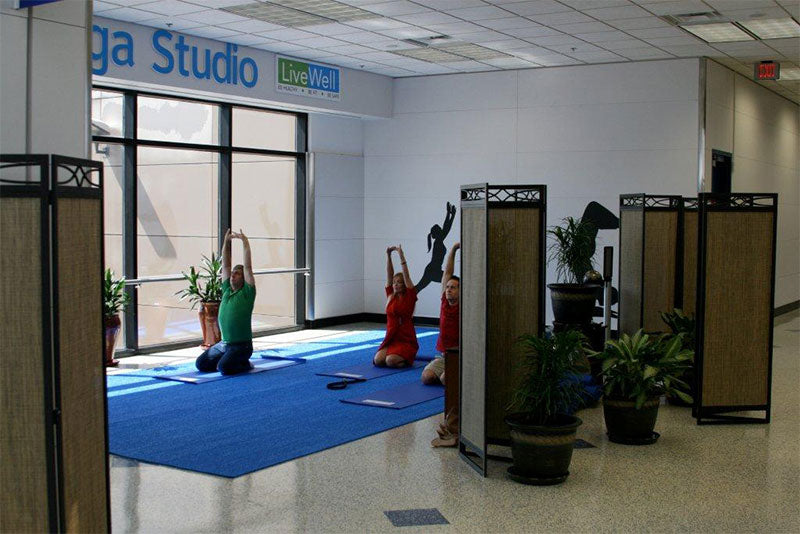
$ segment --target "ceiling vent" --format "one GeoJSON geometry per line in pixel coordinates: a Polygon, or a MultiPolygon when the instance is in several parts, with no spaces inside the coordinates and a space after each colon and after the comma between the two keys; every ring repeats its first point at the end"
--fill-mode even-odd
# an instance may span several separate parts
{"type": "Polygon", "coordinates": [[[708,11],[706,12],[699,12],[680,14],[665,15],[659,18],[675,26],[681,25],[704,24],[719,22],[727,22],[730,20],[716,11],[708,11]]]}

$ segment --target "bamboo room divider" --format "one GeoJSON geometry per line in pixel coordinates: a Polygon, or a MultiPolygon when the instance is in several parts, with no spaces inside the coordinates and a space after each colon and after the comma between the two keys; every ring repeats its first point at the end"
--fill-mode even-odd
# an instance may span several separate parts
{"type": "Polygon", "coordinates": [[[460,455],[481,474],[486,475],[487,445],[509,445],[509,434],[504,418],[516,382],[518,350],[515,345],[518,337],[526,333],[538,335],[544,331],[546,192],[545,185],[500,185],[478,184],[461,187],[461,249],[462,253],[460,350],[460,455]]]}
{"type": "Polygon", "coordinates": [[[770,418],[771,376],[772,368],[776,238],[777,230],[777,194],[724,194],[700,193],[699,198],[699,234],[697,290],[697,345],[695,365],[697,372],[697,399],[694,413],[698,423],[768,423],[770,418]],[[756,418],[749,415],[724,415],[728,412],[764,411],[764,418],[756,418]]]}
{"type": "Polygon", "coordinates": [[[698,242],[698,198],[683,197],[681,214],[682,220],[682,269],[680,274],[681,294],[680,301],[676,303],[676,307],[681,308],[686,315],[694,316],[696,311],[697,287],[697,264],[698,242]]]}
{"type": "Polygon", "coordinates": [[[674,309],[682,299],[681,274],[683,267],[680,209],[682,205],[681,196],[663,196],[640,194],[620,195],[620,253],[619,280],[620,290],[619,313],[619,333],[632,334],[641,328],[649,332],[660,332],[668,329],[660,317],[660,312],[668,312],[674,309]]]}
{"type": "Polygon", "coordinates": [[[0,371],[3,462],[0,468],[1,531],[74,532],[100,532],[110,530],[107,427],[103,343],[103,254],[102,163],[53,155],[1,155],[0,164],[0,274],[2,278],[2,303],[0,313],[6,334],[0,348],[0,371]]]}

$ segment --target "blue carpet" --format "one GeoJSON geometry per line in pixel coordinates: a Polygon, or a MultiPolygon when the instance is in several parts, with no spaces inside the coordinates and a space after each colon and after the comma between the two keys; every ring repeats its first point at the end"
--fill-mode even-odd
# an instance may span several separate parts
{"type": "MultiPolygon", "coordinates": [[[[400,410],[383,410],[338,402],[355,394],[367,394],[419,380],[421,370],[412,370],[353,385],[344,390],[330,390],[325,387],[331,377],[316,376],[315,372],[335,370],[372,360],[374,346],[347,351],[342,338],[337,338],[337,354],[307,360],[306,364],[273,370],[267,373],[250,374],[197,386],[145,377],[108,376],[109,447],[112,454],[143,461],[226,477],[236,477],[425,418],[443,412],[443,398],[435,399],[400,410]]],[[[433,352],[436,335],[419,337],[421,349],[433,352]]],[[[293,348],[302,353],[302,343],[293,348]]]]}

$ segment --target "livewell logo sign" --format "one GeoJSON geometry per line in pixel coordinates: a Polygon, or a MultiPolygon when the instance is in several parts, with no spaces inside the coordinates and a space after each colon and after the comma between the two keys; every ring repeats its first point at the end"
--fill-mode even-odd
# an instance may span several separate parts
{"type": "Polygon", "coordinates": [[[341,100],[340,83],[340,69],[322,65],[276,56],[276,91],[281,92],[322,99],[337,101],[341,100]]]}

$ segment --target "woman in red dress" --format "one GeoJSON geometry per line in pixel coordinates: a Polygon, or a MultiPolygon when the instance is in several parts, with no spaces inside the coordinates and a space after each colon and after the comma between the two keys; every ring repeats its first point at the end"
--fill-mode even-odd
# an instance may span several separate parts
{"type": "Polygon", "coordinates": [[[387,318],[387,330],[386,335],[373,360],[374,365],[381,367],[403,367],[413,364],[418,350],[418,344],[412,319],[417,299],[417,293],[411,279],[402,248],[398,246],[387,247],[387,284],[385,288],[387,296],[386,312],[387,318]],[[397,251],[399,256],[402,268],[402,273],[394,273],[391,255],[392,251],[397,251]]]}

